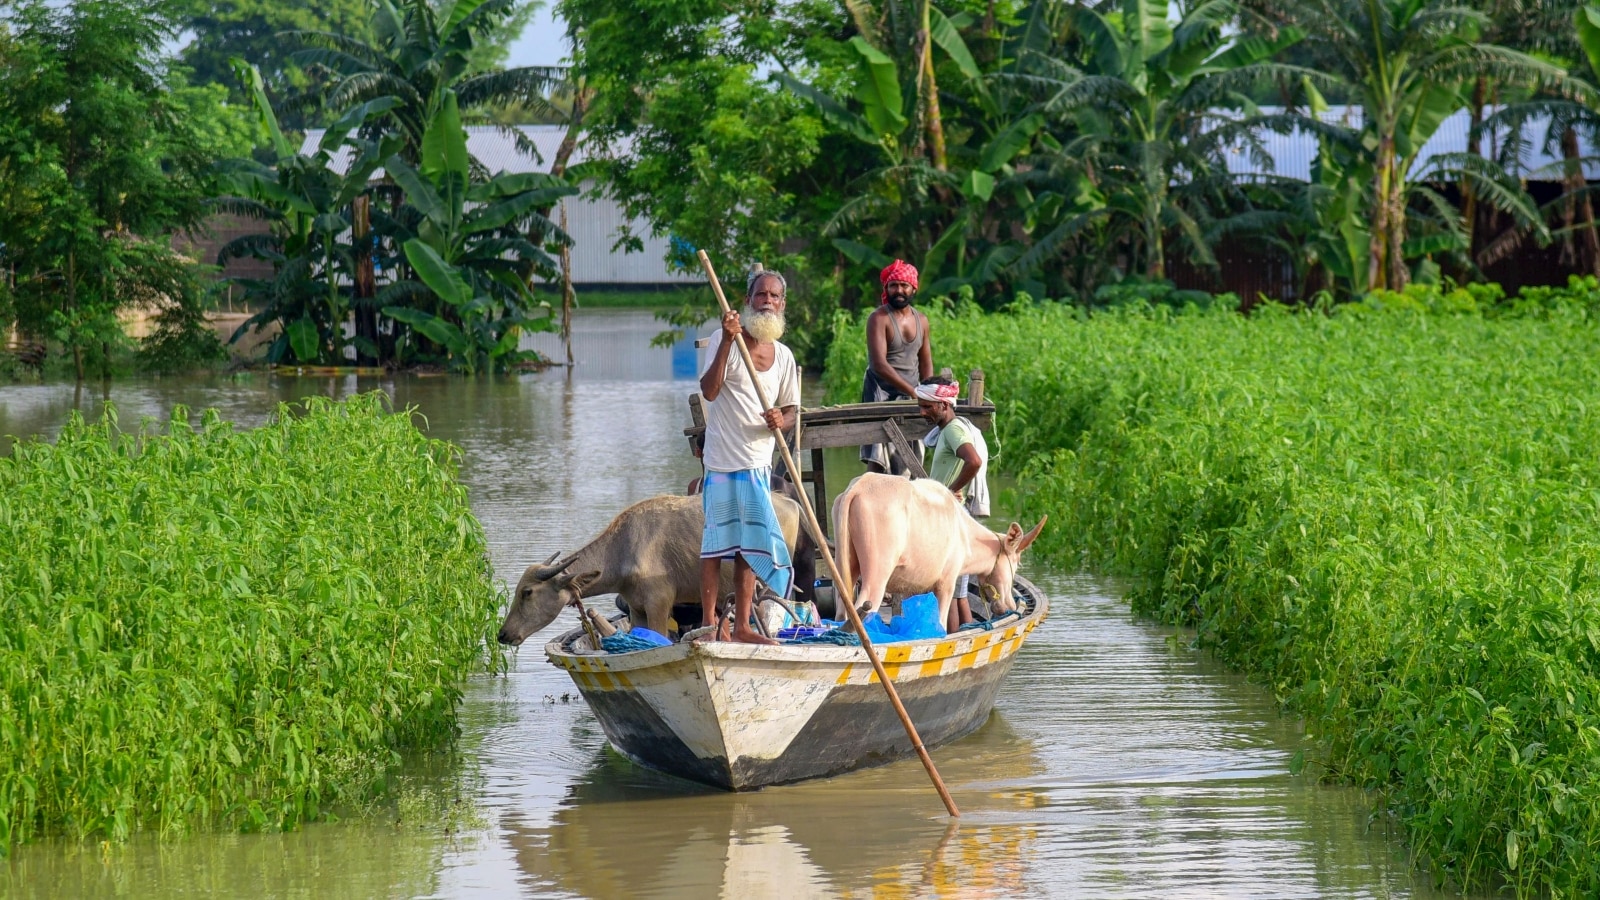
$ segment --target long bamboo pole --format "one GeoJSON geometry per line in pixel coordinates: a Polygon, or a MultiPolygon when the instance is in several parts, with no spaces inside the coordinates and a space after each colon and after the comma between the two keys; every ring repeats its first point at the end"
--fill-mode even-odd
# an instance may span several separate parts
{"type": "MultiPolygon", "coordinates": [[[[813,510],[807,491],[800,490],[801,506],[804,522],[823,557],[834,584],[836,605],[842,605],[851,625],[860,636],[862,646],[874,670],[923,765],[951,817],[959,817],[960,813],[924,745],[875,649],[854,605],[853,586],[845,583],[813,510]]],[[[738,351],[749,373],[761,407],[765,410],[773,408],[760,382],[756,368],[743,337],[740,333],[735,336],[738,351]]],[[[724,314],[729,312],[730,308],[709,257],[703,249],[697,254],[724,314]]],[[[798,479],[799,469],[795,464],[781,429],[771,429],[789,475],[798,479]]]]}

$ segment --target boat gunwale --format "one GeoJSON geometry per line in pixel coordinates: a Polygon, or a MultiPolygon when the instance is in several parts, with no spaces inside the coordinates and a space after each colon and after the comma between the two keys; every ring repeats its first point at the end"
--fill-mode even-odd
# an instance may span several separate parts
{"type": "MultiPolygon", "coordinates": [[[[710,642],[681,642],[650,649],[623,653],[575,653],[564,648],[586,634],[581,627],[560,634],[545,644],[545,653],[550,663],[568,671],[636,671],[697,659],[728,662],[805,663],[821,666],[870,665],[864,647],[814,644],[757,645],[724,641],[710,642]]],[[[1048,615],[1049,603],[1047,595],[1030,581],[1018,575],[1016,585],[1032,598],[1030,611],[999,628],[955,633],[937,637],[873,644],[880,660],[887,664],[930,663],[1023,638],[1048,615]],[[928,647],[932,651],[924,656],[915,651],[928,647]],[[974,648],[971,643],[987,639],[982,647],[974,648]]]]}

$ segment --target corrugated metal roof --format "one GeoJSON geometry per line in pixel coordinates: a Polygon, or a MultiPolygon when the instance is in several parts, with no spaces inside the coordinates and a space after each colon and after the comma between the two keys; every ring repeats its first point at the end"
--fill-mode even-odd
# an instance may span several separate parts
{"type": "MultiPolygon", "coordinates": [[[[1265,150],[1274,165],[1270,170],[1258,166],[1243,145],[1231,148],[1226,155],[1229,172],[1244,175],[1272,175],[1308,182],[1319,149],[1317,137],[1297,128],[1286,135],[1264,130],[1260,133],[1265,150]]],[[[1547,140],[1550,118],[1543,116],[1531,120],[1523,134],[1528,145],[1521,148],[1515,174],[1529,181],[1561,181],[1559,144],[1557,140],[1547,140]]],[[[1471,121],[1468,110],[1460,110],[1446,119],[1424,146],[1412,170],[1412,179],[1426,174],[1434,157],[1444,154],[1466,152],[1471,121]]],[[[1362,108],[1355,106],[1332,106],[1318,118],[1325,122],[1360,128],[1364,118],[1362,108]]],[[[1504,128],[1497,133],[1484,135],[1480,142],[1480,152],[1491,158],[1498,156],[1508,136],[1504,128]]],[[[1585,164],[1586,177],[1591,180],[1600,179],[1600,162],[1591,161],[1585,164]]],[[[1580,140],[1581,156],[1594,157],[1597,151],[1588,141],[1580,140]]],[[[1262,112],[1269,114],[1282,112],[1281,108],[1262,107],[1262,112]]]]}
{"type": "MultiPolygon", "coordinates": [[[[670,241],[665,237],[651,237],[649,223],[639,219],[629,220],[615,201],[588,193],[594,184],[585,182],[586,193],[565,201],[569,232],[575,242],[571,252],[573,279],[578,284],[649,284],[690,283],[700,280],[692,275],[669,271],[665,262],[670,241]],[[627,253],[612,249],[622,235],[624,226],[643,241],[643,252],[627,253]]],[[[492,173],[548,172],[567,129],[557,124],[515,127],[534,146],[538,160],[518,148],[516,138],[496,126],[470,126],[466,129],[468,152],[492,173]]],[[[322,130],[307,131],[301,152],[312,154],[323,134],[322,130]]],[[[331,165],[342,172],[350,165],[351,151],[347,146],[335,154],[331,165]]],[[[574,165],[592,158],[591,149],[580,140],[568,165],[574,165]]],[[[559,206],[551,215],[559,223],[559,206]]]]}

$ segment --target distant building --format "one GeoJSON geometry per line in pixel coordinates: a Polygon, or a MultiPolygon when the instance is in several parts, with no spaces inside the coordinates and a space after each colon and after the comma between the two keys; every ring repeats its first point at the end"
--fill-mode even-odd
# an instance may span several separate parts
{"type": "MultiPolygon", "coordinates": [[[[1550,116],[1533,117],[1523,129],[1523,144],[1512,149],[1507,143],[1509,135],[1504,127],[1481,135],[1479,152],[1490,159],[1516,160],[1507,168],[1513,176],[1531,182],[1561,182],[1559,134],[1549,135],[1550,116]],[[1515,155],[1505,151],[1516,149],[1515,155]]],[[[1258,165],[1242,143],[1225,151],[1229,171],[1241,175],[1268,175],[1309,182],[1312,164],[1318,158],[1319,142],[1315,134],[1297,129],[1286,134],[1263,131],[1259,134],[1267,156],[1273,164],[1270,169],[1258,165]]],[[[1410,181],[1426,180],[1434,160],[1440,156],[1467,152],[1471,118],[1464,108],[1444,119],[1424,146],[1407,177],[1410,181]]],[[[1358,106],[1335,105],[1318,117],[1322,122],[1358,129],[1364,124],[1364,110],[1358,106]]],[[[1586,180],[1600,180],[1600,157],[1596,157],[1597,149],[1579,136],[1586,180]]],[[[1262,114],[1283,113],[1282,107],[1261,107],[1262,114]]],[[[1483,115],[1492,115],[1499,108],[1488,108],[1483,115]]]]}

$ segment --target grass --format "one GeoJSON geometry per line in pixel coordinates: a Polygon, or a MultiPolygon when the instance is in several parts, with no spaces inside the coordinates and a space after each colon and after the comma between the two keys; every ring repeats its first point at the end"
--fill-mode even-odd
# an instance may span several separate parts
{"type": "Polygon", "coordinates": [[[501,659],[491,636],[501,598],[491,581],[483,536],[455,474],[457,450],[420,434],[407,414],[387,412],[381,395],[367,395],[339,404],[319,399],[281,408],[273,423],[240,432],[208,413],[197,426],[180,409],[164,432],[118,432],[113,413],[96,425],[75,417],[55,443],[20,442],[0,466],[0,593],[7,613],[0,623],[0,849],[43,834],[121,838],[140,830],[179,831],[197,827],[288,828],[374,796],[403,749],[445,746],[454,740],[462,677],[501,659]]]}
{"type": "MultiPolygon", "coordinates": [[[[1040,548],[1062,562],[1135,577],[1134,608],[1159,619],[1193,625],[1202,643],[1250,673],[1306,719],[1312,759],[1330,776],[1371,788],[1407,829],[1419,859],[1457,887],[1508,886],[1521,895],[1593,896],[1600,892],[1600,453],[1600,329],[1591,313],[1600,291],[1583,304],[1536,302],[1482,309],[1462,298],[1442,305],[1390,296],[1334,316],[1269,308],[1247,317],[1224,311],[1114,311],[1089,317],[1061,307],[1022,309],[1010,315],[934,316],[935,365],[984,368],[997,405],[1004,466],[1021,470],[1029,512],[1051,514],[1040,548]]],[[[850,400],[861,364],[857,323],[842,320],[828,371],[832,397],[850,400]]]]}
{"type": "MultiPolygon", "coordinates": [[[[676,309],[692,303],[703,305],[715,303],[709,297],[703,285],[691,285],[680,287],[626,289],[587,289],[580,286],[575,289],[578,309],[676,309]]],[[[559,315],[559,286],[556,292],[548,297],[541,292],[540,299],[549,299],[559,315]]]]}

